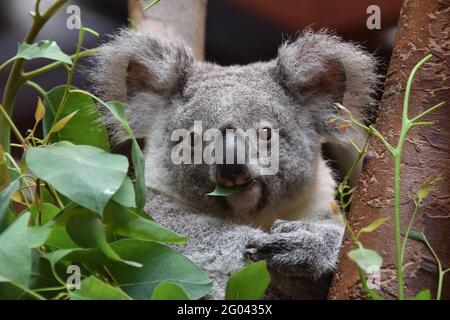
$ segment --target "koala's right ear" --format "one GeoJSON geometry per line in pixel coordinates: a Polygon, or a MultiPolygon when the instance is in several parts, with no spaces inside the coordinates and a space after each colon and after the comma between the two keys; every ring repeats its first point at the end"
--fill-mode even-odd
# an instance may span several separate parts
{"type": "MultiPolygon", "coordinates": [[[[152,112],[149,108],[161,108],[168,104],[173,97],[182,91],[183,86],[190,74],[193,62],[191,50],[180,41],[176,40],[161,39],[146,33],[122,30],[119,34],[115,35],[111,41],[100,47],[98,52],[93,58],[94,68],[89,72],[94,90],[99,97],[106,101],[119,101],[124,104],[127,118],[137,137],[144,137],[148,123],[152,119],[147,119],[152,112]]],[[[118,141],[125,140],[126,136],[118,127],[114,118],[105,113],[104,121],[112,130],[113,138],[118,141]]]]}

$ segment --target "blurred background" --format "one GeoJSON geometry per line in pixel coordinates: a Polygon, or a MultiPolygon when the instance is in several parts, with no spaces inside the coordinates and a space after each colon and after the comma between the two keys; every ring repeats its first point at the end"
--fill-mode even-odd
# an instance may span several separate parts
{"type": "MultiPolygon", "coordinates": [[[[323,28],[334,31],[346,40],[358,42],[376,55],[380,61],[380,72],[384,73],[388,65],[396,33],[396,26],[400,11],[402,0],[313,0],[208,0],[206,28],[206,60],[215,62],[222,65],[241,64],[262,60],[268,60],[275,57],[279,44],[307,26],[317,30],[323,28]],[[381,11],[381,29],[369,30],[366,26],[366,21],[370,14],[366,12],[369,5],[378,5],[381,11]]],[[[81,17],[83,25],[97,31],[102,35],[98,39],[90,35],[86,35],[85,44],[86,49],[94,47],[106,39],[108,35],[127,24],[127,0],[73,0],[67,5],[76,4],[81,8],[81,17]]],[[[28,12],[34,8],[34,0],[1,0],[0,5],[0,61],[4,61],[16,53],[18,43],[22,41],[31,23],[28,12]]],[[[66,53],[73,53],[78,34],[78,30],[67,30],[66,25],[66,6],[47,24],[37,39],[54,39],[66,53]]],[[[14,113],[14,119],[22,132],[34,125],[33,114],[37,99],[36,93],[25,86],[19,94],[14,113]]],[[[66,82],[66,72],[61,69],[44,75],[35,80],[46,90],[66,82]]],[[[81,68],[74,78],[74,85],[83,88],[88,87],[81,68]]],[[[8,74],[4,69],[0,75],[0,89],[3,93],[8,74]]],[[[27,62],[27,69],[32,69],[49,61],[27,62]]],[[[42,0],[42,7],[48,6],[53,0],[42,0]]],[[[85,67],[90,67],[84,62],[85,67]]]]}

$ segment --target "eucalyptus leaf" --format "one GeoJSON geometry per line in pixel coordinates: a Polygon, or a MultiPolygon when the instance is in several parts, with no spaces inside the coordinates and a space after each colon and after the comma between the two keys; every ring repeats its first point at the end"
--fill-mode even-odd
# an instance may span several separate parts
{"type": "MultiPolygon", "coordinates": [[[[75,244],[67,233],[66,229],[66,225],[67,219],[63,216],[60,215],[63,211],[53,205],[49,203],[43,203],[41,210],[41,222],[46,225],[51,223],[51,230],[45,242],[46,246],[50,246],[51,249],[74,248],[78,246],[75,244]]],[[[30,211],[34,220],[37,221],[37,209],[35,205],[33,205],[30,211]]]]}
{"type": "Polygon", "coordinates": [[[425,243],[427,240],[425,234],[423,232],[419,232],[411,230],[411,231],[408,232],[407,237],[412,240],[425,243]]]}
{"type": "Polygon", "coordinates": [[[257,261],[259,262],[252,263],[248,265],[243,269],[236,272],[229,278],[226,288],[226,300],[262,300],[270,282],[270,276],[267,270],[267,266],[265,261],[257,261]]]}
{"type": "Polygon", "coordinates": [[[218,185],[216,185],[215,189],[211,192],[206,195],[211,196],[226,197],[231,195],[242,191],[248,188],[255,183],[255,179],[247,184],[239,186],[231,187],[230,188],[218,185]]]}
{"type": "Polygon", "coordinates": [[[10,227],[0,234],[0,282],[13,282],[23,287],[27,287],[30,279],[31,269],[31,250],[28,241],[28,220],[31,215],[27,212],[18,217],[17,219],[10,227]]]}
{"type": "Polygon", "coordinates": [[[52,221],[47,224],[47,225],[43,226],[39,226],[29,227],[28,230],[29,247],[32,248],[37,248],[43,245],[46,241],[50,234],[52,230],[53,223],[52,221]]]}
{"type": "Polygon", "coordinates": [[[19,44],[17,53],[14,58],[22,58],[26,60],[30,60],[38,58],[45,58],[57,61],[63,62],[70,65],[72,64],[72,59],[66,54],[61,50],[55,41],[43,40],[32,44],[24,43],[19,44]]]}
{"type": "Polygon", "coordinates": [[[19,190],[21,184],[19,179],[15,179],[17,180],[12,181],[7,187],[0,192],[0,223],[1,225],[5,218],[11,201],[11,196],[12,198],[13,194],[19,190]]]}
{"type": "Polygon", "coordinates": [[[112,198],[114,201],[126,207],[130,207],[135,208],[136,206],[136,202],[134,188],[133,184],[128,176],[126,176],[122,184],[119,189],[114,195],[112,198]]]}
{"type": "Polygon", "coordinates": [[[168,282],[164,282],[162,283],[161,283],[155,288],[151,297],[151,300],[189,300],[189,298],[182,288],[178,285],[175,283],[168,282]]]}
{"type": "Polygon", "coordinates": [[[161,283],[169,281],[176,284],[181,287],[190,299],[198,299],[204,296],[212,286],[212,282],[205,275],[201,269],[181,254],[174,250],[166,246],[157,243],[132,239],[124,239],[111,244],[112,248],[124,259],[133,260],[142,264],[143,268],[133,268],[124,264],[115,264],[108,267],[109,271],[122,290],[134,299],[149,299],[152,295],[155,288],[161,283]]]}
{"type": "MultiPolygon", "coordinates": [[[[40,205],[41,219],[41,224],[44,225],[48,223],[50,221],[60,212],[59,208],[50,203],[45,202],[40,205]]],[[[30,211],[33,222],[34,220],[34,225],[36,225],[38,220],[39,210],[36,203],[33,203],[29,211],[30,211]]]]}
{"type": "Polygon", "coordinates": [[[360,229],[359,233],[369,233],[374,231],[384,224],[388,219],[389,218],[381,218],[374,220],[372,223],[367,226],[360,229]]]}
{"type": "Polygon", "coordinates": [[[45,114],[45,108],[41,99],[39,98],[38,97],[38,101],[34,116],[35,117],[35,121],[36,123],[40,121],[44,118],[45,114]]]}
{"type": "Polygon", "coordinates": [[[382,264],[382,259],[380,255],[376,252],[366,248],[360,247],[358,248],[353,250],[349,252],[348,253],[348,257],[353,261],[365,272],[366,272],[375,266],[375,267],[380,268],[382,264]]]}
{"type": "MultiPolygon", "coordinates": [[[[36,289],[49,288],[61,287],[61,284],[58,282],[53,273],[49,261],[40,255],[40,253],[36,250],[32,250],[32,269],[30,281],[28,288],[32,290],[36,289]]],[[[51,290],[53,291],[41,292],[39,293],[49,299],[53,297],[58,293],[58,290],[51,290]]],[[[59,291],[65,291],[63,286],[59,291]]]]}
{"type": "MultiPolygon", "coordinates": [[[[56,142],[65,140],[80,145],[90,145],[104,150],[109,152],[109,146],[108,137],[105,126],[101,121],[101,115],[97,108],[96,104],[92,98],[81,93],[74,92],[69,94],[62,113],[60,119],[62,119],[79,110],[67,124],[59,131],[51,135],[50,142],[56,142]]],[[[47,93],[45,101],[46,112],[43,124],[44,135],[48,134],[54,121],[54,117],[60,105],[65,92],[66,86],[62,85],[54,88],[47,93]]]]}
{"type": "Polygon", "coordinates": [[[429,289],[426,289],[421,291],[411,300],[431,300],[431,293],[429,289]]]}
{"type": "Polygon", "coordinates": [[[67,231],[73,241],[83,248],[98,248],[109,258],[114,261],[121,262],[136,267],[141,267],[141,265],[132,261],[128,261],[121,258],[111,247],[107,241],[104,226],[95,214],[86,211],[74,214],[67,220],[66,227],[67,231]]]}
{"type": "Polygon", "coordinates": [[[0,234],[10,226],[16,219],[16,214],[11,210],[9,208],[4,216],[2,221],[0,221],[0,234]]]}
{"type": "Polygon", "coordinates": [[[70,121],[78,112],[79,111],[78,109],[73,112],[59,120],[51,129],[51,132],[54,133],[61,131],[70,121]]]}
{"type": "Polygon", "coordinates": [[[119,102],[115,101],[111,101],[104,104],[104,105],[113,115],[119,122],[132,140],[131,151],[131,155],[133,166],[134,171],[136,176],[136,203],[138,211],[142,211],[144,207],[146,199],[145,176],[145,160],[144,156],[134,135],[126,119],[125,113],[123,105],[119,102]]]}
{"type": "Polygon", "coordinates": [[[204,296],[210,290],[212,283],[205,275],[202,270],[193,263],[187,258],[173,249],[163,245],[153,242],[131,239],[123,239],[110,244],[113,250],[124,259],[136,261],[143,265],[140,269],[121,263],[117,263],[108,259],[103,255],[99,255],[99,249],[88,249],[78,248],[58,250],[44,255],[51,263],[54,269],[59,262],[71,264],[87,264],[94,269],[103,272],[107,269],[109,274],[115,281],[121,289],[133,299],[146,300],[152,296],[154,290],[160,283],[169,282],[174,283],[181,287],[190,299],[198,299],[204,296]]]}
{"type": "Polygon", "coordinates": [[[145,240],[154,241],[165,243],[180,244],[186,243],[187,238],[179,235],[178,234],[163,227],[153,221],[144,218],[127,208],[121,206],[112,202],[105,209],[104,217],[103,220],[109,230],[119,235],[145,240]]]}
{"type": "Polygon", "coordinates": [[[146,195],[145,178],[145,159],[143,154],[134,136],[133,139],[131,149],[131,154],[133,166],[136,177],[136,205],[140,213],[142,211],[145,205],[147,194],[146,195]]]}
{"type": "Polygon", "coordinates": [[[131,300],[131,298],[119,288],[110,285],[102,281],[95,277],[91,276],[80,282],[80,288],[69,292],[71,300],[131,300]]]}
{"type": "Polygon", "coordinates": [[[10,184],[10,177],[5,155],[2,145],[0,143],[0,193],[4,188],[10,184]]]}
{"type": "Polygon", "coordinates": [[[59,192],[78,204],[95,212],[101,215],[107,203],[120,187],[126,175],[128,166],[128,161],[126,157],[119,155],[107,153],[103,150],[91,146],[79,145],[75,145],[67,141],[63,141],[46,147],[30,147],[25,156],[28,167],[39,178],[49,183],[59,192]]]}

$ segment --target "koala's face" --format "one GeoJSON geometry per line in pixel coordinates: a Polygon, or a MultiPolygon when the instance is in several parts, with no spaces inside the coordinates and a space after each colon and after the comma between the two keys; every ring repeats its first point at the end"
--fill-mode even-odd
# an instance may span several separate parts
{"type": "MultiPolygon", "coordinates": [[[[281,46],[277,58],[269,62],[240,66],[223,67],[208,63],[194,61],[188,48],[178,42],[160,40],[149,35],[124,31],[102,49],[97,59],[97,68],[92,75],[103,99],[122,101],[125,105],[128,121],[138,137],[146,137],[146,182],[148,186],[170,194],[202,209],[224,214],[259,214],[268,208],[275,208],[307,192],[308,185],[317,174],[322,141],[337,141],[341,138],[329,120],[336,117],[333,103],[342,103],[358,118],[360,108],[372,102],[370,94],[376,81],[373,59],[354,46],[342,43],[338,38],[321,33],[306,33],[295,42],[281,46]],[[205,152],[212,143],[204,135],[211,129],[215,130],[215,137],[222,137],[222,154],[214,155],[215,162],[205,161],[205,152]],[[249,186],[243,190],[225,198],[206,196],[216,185],[226,187],[249,186]],[[248,150],[255,151],[239,159],[233,154],[239,141],[248,141],[248,150]],[[176,160],[178,147],[187,145],[190,151],[181,153],[195,163],[190,164],[176,160]],[[250,130],[256,133],[256,139],[245,140],[242,135],[250,130]],[[200,159],[196,158],[200,149],[200,159]]],[[[124,136],[120,130],[114,130],[116,140],[124,136]]],[[[115,125],[113,118],[105,117],[107,124],[115,125]]]]}
{"type": "MultiPolygon", "coordinates": [[[[211,208],[239,214],[256,214],[266,208],[286,199],[295,197],[315,174],[321,143],[314,124],[314,119],[309,109],[300,105],[277,80],[276,66],[273,62],[253,64],[246,66],[221,67],[216,65],[201,63],[195,64],[179,96],[171,101],[164,115],[164,140],[166,158],[165,165],[176,192],[191,202],[203,204],[211,208]],[[221,144],[217,144],[216,153],[219,147],[223,155],[212,163],[203,158],[205,150],[214,144],[205,137],[205,132],[212,128],[220,135],[221,144]],[[190,158],[191,164],[174,163],[171,155],[175,147],[183,143],[191,149],[190,158]],[[232,188],[252,183],[249,187],[227,198],[221,197],[205,196],[217,186],[232,188]],[[180,129],[185,129],[187,141],[171,140],[172,134],[180,129]],[[238,144],[239,139],[246,142],[243,158],[239,162],[237,155],[241,151],[238,144]],[[194,151],[202,156],[201,163],[194,163],[194,151]],[[244,133],[250,135],[254,132],[254,139],[243,140],[244,133]],[[249,154],[251,149],[255,151],[254,158],[249,154]]],[[[159,135],[159,132],[149,132],[150,136],[159,135]]]]}

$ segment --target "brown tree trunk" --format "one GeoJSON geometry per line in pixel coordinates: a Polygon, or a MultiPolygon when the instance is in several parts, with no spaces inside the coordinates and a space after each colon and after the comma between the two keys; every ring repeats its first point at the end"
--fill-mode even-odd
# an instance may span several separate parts
{"type": "MultiPolygon", "coordinates": [[[[396,43],[388,72],[378,121],[375,127],[395,146],[400,131],[403,97],[408,76],[414,65],[429,53],[434,53],[434,57],[420,70],[413,85],[410,101],[410,116],[419,114],[427,108],[442,101],[446,101],[446,105],[438,111],[428,115],[424,121],[435,121],[434,125],[412,129],[405,145],[402,167],[401,182],[402,201],[401,202],[402,230],[405,230],[414,209],[413,195],[422,183],[440,175],[444,179],[425,201],[416,219],[413,229],[424,232],[445,267],[450,267],[450,156],[450,77],[449,73],[450,53],[450,0],[406,0],[403,5],[399,22],[396,43]]],[[[375,232],[363,235],[361,239],[365,247],[376,250],[383,257],[383,265],[381,269],[381,288],[377,291],[387,298],[395,298],[397,293],[397,285],[393,223],[393,161],[379,140],[371,139],[369,150],[349,216],[350,223],[356,230],[381,217],[389,217],[389,221],[375,232]]],[[[436,264],[427,249],[420,243],[408,241],[405,263],[414,262],[405,268],[405,296],[410,297],[424,289],[430,289],[435,299],[438,279],[436,264]]],[[[347,252],[354,247],[348,234],[344,240],[340,256],[340,262],[329,295],[329,299],[343,299],[364,298],[355,264],[347,258],[347,252]]],[[[448,274],[443,290],[442,299],[450,299],[450,278],[448,274]]]]}
{"type": "Polygon", "coordinates": [[[148,32],[157,34],[163,36],[174,38],[181,38],[192,48],[195,58],[202,61],[204,57],[205,25],[207,0],[163,0],[161,1],[144,13],[142,10],[142,6],[139,0],[129,0],[129,14],[133,19],[137,25],[138,29],[146,30],[148,32]]]}

